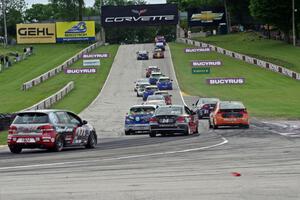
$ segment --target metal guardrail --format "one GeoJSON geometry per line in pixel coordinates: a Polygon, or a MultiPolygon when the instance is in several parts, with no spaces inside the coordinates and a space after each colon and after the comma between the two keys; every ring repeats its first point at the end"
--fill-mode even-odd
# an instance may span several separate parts
{"type": "Polygon", "coordinates": [[[22,84],[21,90],[23,90],[25,91],[37,85],[56,75],[71,65],[77,61],[81,58],[82,58],[83,54],[89,53],[90,52],[96,48],[104,44],[102,43],[104,42],[98,42],[94,44],[93,44],[86,48],[81,51],[66,61],[62,64],[53,69],[52,69],[41,75],[33,79],[22,84]]]}
{"type": "Polygon", "coordinates": [[[209,44],[202,42],[184,38],[180,38],[176,40],[179,41],[177,42],[193,45],[198,47],[211,48],[213,52],[214,51],[221,54],[232,57],[233,58],[244,61],[248,63],[253,64],[260,67],[276,72],[294,79],[299,80],[300,80],[300,74],[294,71],[288,69],[284,67],[265,61],[255,58],[249,56],[224,49],[220,47],[209,44]]]}
{"type": "Polygon", "coordinates": [[[72,81],[70,82],[60,90],[54,94],[47,98],[41,101],[34,105],[23,110],[24,111],[32,110],[47,109],[51,107],[54,104],[60,100],[75,88],[73,87],[75,86],[73,81],[72,81]]]}

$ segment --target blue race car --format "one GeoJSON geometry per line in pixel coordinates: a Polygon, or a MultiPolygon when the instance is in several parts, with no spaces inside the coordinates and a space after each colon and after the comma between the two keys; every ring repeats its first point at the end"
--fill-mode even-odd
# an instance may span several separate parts
{"type": "Polygon", "coordinates": [[[149,83],[152,85],[155,85],[157,82],[159,78],[163,76],[161,72],[152,72],[149,79],[149,83]]]}
{"type": "Polygon", "coordinates": [[[149,86],[147,86],[146,85],[145,90],[143,94],[143,101],[146,101],[149,95],[153,95],[155,91],[159,91],[158,90],[157,86],[153,85],[149,86]]]}
{"type": "Polygon", "coordinates": [[[158,89],[161,90],[170,90],[174,89],[172,87],[172,83],[173,79],[172,81],[169,77],[160,77],[156,84],[157,84],[158,89]]]}
{"type": "Polygon", "coordinates": [[[142,51],[138,51],[137,54],[137,60],[148,60],[149,58],[149,52],[148,52],[144,50],[142,51]]]}
{"type": "Polygon", "coordinates": [[[149,124],[149,120],[153,115],[155,111],[157,106],[153,105],[136,105],[132,107],[131,107],[129,112],[126,116],[125,121],[125,135],[129,135],[133,133],[149,133],[150,129],[149,124]]]}

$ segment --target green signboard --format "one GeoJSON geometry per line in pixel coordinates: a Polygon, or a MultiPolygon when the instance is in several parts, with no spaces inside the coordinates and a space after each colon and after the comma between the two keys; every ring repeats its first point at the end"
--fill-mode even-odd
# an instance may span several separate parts
{"type": "Polygon", "coordinates": [[[192,68],[192,74],[210,74],[210,68],[206,68],[200,67],[202,68],[192,68]]]}

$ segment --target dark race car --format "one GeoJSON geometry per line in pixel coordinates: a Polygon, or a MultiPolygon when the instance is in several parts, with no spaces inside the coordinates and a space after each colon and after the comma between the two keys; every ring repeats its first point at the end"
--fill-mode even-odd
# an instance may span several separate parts
{"type": "Polygon", "coordinates": [[[160,72],[160,69],[156,66],[148,66],[146,70],[146,78],[149,78],[150,77],[152,72],[160,72]]]}
{"type": "Polygon", "coordinates": [[[149,52],[142,50],[144,51],[138,51],[137,54],[137,60],[148,60],[149,58],[149,52]]]}
{"type": "Polygon", "coordinates": [[[214,110],[214,109],[216,105],[220,100],[216,98],[199,98],[201,99],[197,100],[195,104],[192,105],[195,107],[194,111],[198,114],[198,118],[201,119],[205,117],[209,117],[212,110],[214,110]]]}
{"type": "Polygon", "coordinates": [[[170,105],[168,106],[164,106],[158,107],[153,116],[150,120],[150,134],[149,132],[150,137],[154,137],[158,134],[165,135],[167,134],[182,133],[185,135],[193,134],[194,133],[198,133],[198,119],[196,114],[187,107],[182,105],[170,105]]]}
{"type": "Polygon", "coordinates": [[[155,91],[159,91],[158,90],[157,86],[151,85],[152,86],[147,86],[146,85],[145,90],[143,94],[143,101],[146,101],[149,95],[153,95],[155,91]]]}
{"type": "Polygon", "coordinates": [[[125,118],[125,135],[129,135],[133,133],[149,133],[150,128],[149,127],[149,120],[153,115],[155,111],[156,107],[155,105],[136,105],[131,107],[125,118]]]}
{"type": "Polygon", "coordinates": [[[156,83],[159,90],[172,90],[173,88],[172,81],[174,80],[172,80],[168,77],[160,77],[157,82],[158,83],[156,83]]]}
{"type": "Polygon", "coordinates": [[[27,111],[18,113],[15,119],[9,128],[9,131],[7,140],[9,149],[13,153],[19,153],[26,148],[35,148],[50,149],[54,151],[61,151],[65,147],[84,146],[87,148],[95,148],[97,141],[97,135],[95,130],[92,126],[72,112],[61,110],[35,110],[33,111],[27,111]]]}

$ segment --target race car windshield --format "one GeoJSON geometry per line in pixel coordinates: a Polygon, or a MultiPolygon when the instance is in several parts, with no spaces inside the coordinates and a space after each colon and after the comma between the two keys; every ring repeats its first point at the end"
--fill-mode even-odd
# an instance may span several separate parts
{"type": "Polygon", "coordinates": [[[139,89],[146,89],[144,88],[150,84],[140,84],[139,89]]]}
{"type": "Polygon", "coordinates": [[[148,96],[147,100],[164,100],[164,97],[161,95],[152,95],[148,96]]]}
{"type": "Polygon", "coordinates": [[[215,104],[220,100],[218,99],[203,99],[202,102],[204,104],[215,104]]]}
{"type": "Polygon", "coordinates": [[[135,107],[130,109],[130,113],[131,115],[144,114],[153,114],[155,112],[155,108],[153,107],[135,107]]]}
{"type": "Polygon", "coordinates": [[[160,74],[152,74],[152,77],[157,78],[161,76],[160,74]]]}
{"type": "Polygon", "coordinates": [[[160,79],[159,82],[170,82],[170,79],[160,79]]]}
{"type": "Polygon", "coordinates": [[[158,109],[155,114],[158,115],[179,115],[183,114],[183,111],[182,107],[162,107],[158,108],[158,109]]]}
{"type": "Polygon", "coordinates": [[[43,113],[21,113],[17,115],[13,124],[38,124],[49,123],[49,119],[47,114],[43,113]]]}
{"type": "Polygon", "coordinates": [[[146,91],[156,90],[158,88],[145,88],[146,91]]]}
{"type": "Polygon", "coordinates": [[[240,102],[221,102],[220,105],[220,109],[225,109],[223,110],[228,109],[245,109],[245,106],[240,102]]]}
{"type": "Polygon", "coordinates": [[[136,83],[147,83],[148,81],[148,79],[140,79],[136,81],[138,82],[136,83]]]}
{"type": "Polygon", "coordinates": [[[157,68],[151,68],[149,69],[153,72],[159,72],[161,70],[157,68]]]}

